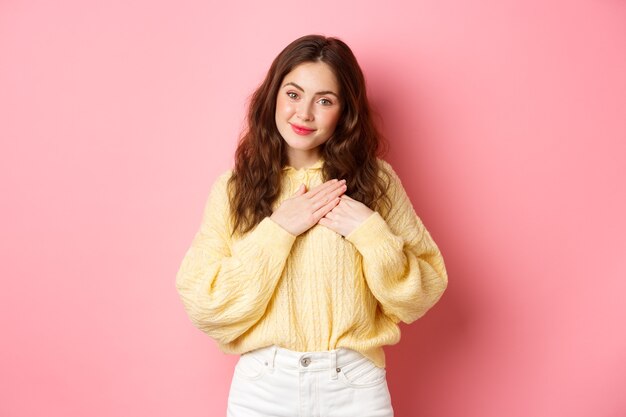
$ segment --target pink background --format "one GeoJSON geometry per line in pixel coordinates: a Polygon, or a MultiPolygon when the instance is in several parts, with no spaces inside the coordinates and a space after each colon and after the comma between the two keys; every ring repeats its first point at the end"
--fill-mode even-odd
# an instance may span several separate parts
{"type": "Polygon", "coordinates": [[[398,3],[350,1],[216,3],[209,1],[4,1],[0,2],[0,176],[1,180],[0,407],[1,416],[223,416],[235,357],[221,353],[213,341],[190,324],[174,287],[175,274],[199,224],[203,203],[217,174],[230,167],[247,100],[278,52],[292,40],[309,32],[340,36],[352,47],[366,74],[373,103],[384,119],[392,150],[387,158],[399,173],[417,211],[441,249],[447,262],[450,285],[442,300],[423,319],[403,328],[402,342],[387,349],[389,383],[397,416],[460,417],[614,417],[626,415],[625,189],[626,166],[626,4],[622,1],[435,0],[398,3]]]}

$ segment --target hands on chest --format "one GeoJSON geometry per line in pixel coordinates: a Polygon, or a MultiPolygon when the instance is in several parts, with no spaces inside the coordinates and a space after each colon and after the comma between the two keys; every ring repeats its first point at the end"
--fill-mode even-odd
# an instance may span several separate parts
{"type": "Polygon", "coordinates": [[[347,188],[344,180],[331,179],[307,191],[304,183],[299,187],[295,194],[283,201],[270,217],[275,222],[293,235],[298,236],[317,224],[324,226],[345,237],[353,231],[374,212],[364,204],[345,195],[347,188]]]}

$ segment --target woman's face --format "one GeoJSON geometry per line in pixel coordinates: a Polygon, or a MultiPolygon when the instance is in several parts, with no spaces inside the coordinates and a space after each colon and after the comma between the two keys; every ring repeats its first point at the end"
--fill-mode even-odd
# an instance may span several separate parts
{"type": "Polygon", "coordinates": [[[290,165],[297,168],[314,163],[320,157],[319,147],[327,141],[334,132],[341,113],[341,107],[338,82],[332,71],[328,65],[319,61],[300,64],[284,77],[277,95],[275,119],[278,130],[287,145],[287,153],[290,165]]]}

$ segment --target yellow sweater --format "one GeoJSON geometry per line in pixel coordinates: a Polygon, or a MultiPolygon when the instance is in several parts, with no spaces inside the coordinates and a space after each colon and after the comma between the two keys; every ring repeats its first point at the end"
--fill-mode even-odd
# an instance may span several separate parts
{"type": "MultiPolygon", "coordinates": [[[[230,239],[229,204],[226,184],[233,170],[228,170],[219,176],[213,185],[205,206],[201,225],[185,255],[176,277],[176,287],[188,315],[194,325],[217,341],[219,348],[226,353],[237,354],[274,344],[301,352],[328,350],[344,347],[359,351],[380,367],[385,367],[385,355],[382,346],[396,344],[400,339],[399,321],[410,323],[421,317],[439,300],[447,285],[447,273],[440,251],[414,210],[398,176],[387,162],[379,158],[378,163],[392,175],[390,194],[393,207],[385,217],[375,212],[345,238],[333,231],[318,224],[297,237],[291,234],[267,217],[241,239],[230,239]]],[[[282,193],[274,206],[294,194],[301,183],[305,183],[309,189],[323,182],[321,174],[322,159],[310,167],[299,169],[289,166],[283,169],[282,193]]]]}

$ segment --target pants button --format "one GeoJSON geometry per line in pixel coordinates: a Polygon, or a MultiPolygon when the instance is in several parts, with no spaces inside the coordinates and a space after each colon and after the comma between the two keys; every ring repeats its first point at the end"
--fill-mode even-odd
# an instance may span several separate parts
{"type": "Polygon", "coordinates": [[[311,360],[309,357],[304,357],[306,358],[302,358],[300,362],[302,366],[306,367],[310,364],[311,360]]]}

